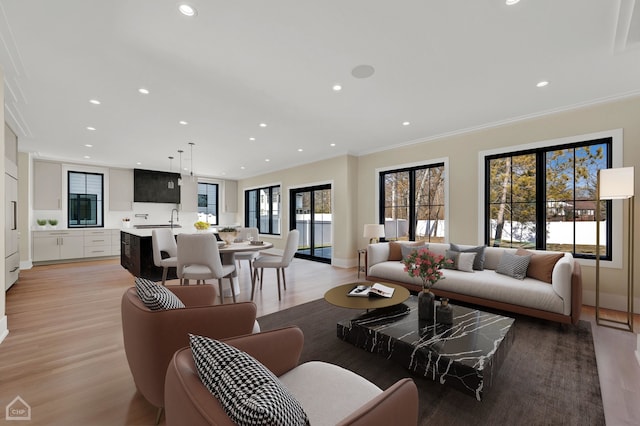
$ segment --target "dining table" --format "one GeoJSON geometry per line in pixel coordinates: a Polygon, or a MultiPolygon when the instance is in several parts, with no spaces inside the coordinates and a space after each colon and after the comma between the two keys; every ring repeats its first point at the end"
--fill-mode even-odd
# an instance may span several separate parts
{"type": "MultiPolygon", "coordinates": [[[[222,263],[227,265],[231,264],[235,264],[235,253],[241,252],[262,251],[273,247],[273,244],[269,242],[262,242],[262,244],[247,241],[228,243],[221,241],[219,243],[219,249],[222,259],[222,263]]],[[[237,269],[232,273],[231,278],[233,291],[236,296],[240,294],[240,290],[237,269]]],[[[223,291],[223,297],[232,297],[231,291],[229,287],[225,287],[223,291]]]]}

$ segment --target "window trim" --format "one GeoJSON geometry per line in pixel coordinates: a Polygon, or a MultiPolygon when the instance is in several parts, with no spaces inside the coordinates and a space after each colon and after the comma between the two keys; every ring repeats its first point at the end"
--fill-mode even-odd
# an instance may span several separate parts
{"type": "Polygon", "coordinates": [[[218,226],[220,222],[220,215],[219,217],[220,209],[220,184],[217,182],[213,182],[202,180],[198,180],[196,183],[196,189],[197,205],[196,207],[198,216],[201,213],[197,210],[200,208],[199,203],[199,190],[198,186],[201,184],[206,185],[212,185],[216,186],[216,193],[215,214],[216,220],[214,224],[210,224],[214,226],[218,226]]]}
{"type": "MultiPolygon", "coordinates": [[[[623,167],[623,129],[613,129],[605,131],[541,141],[519,145],[506,146],[478,152],[478,233],[477,238],[478,244],[484,244],[486,215],[485,204],[485,175],[486,157],[515,152],[519,152],[566,145],[598,139],[612,138],[610,158],[612,168],[623,167]]],[[[621,269],[623,253],[623,235],[622,231],[623,215],[622,200],[613,200],[611,210],[612,227],[611,242],[611,260],[600,260],[601,267],[621,269]]],[[[595,267],[595,259],[578,258],[574,258],[582,265],[595,267]]]]}
{"type": "Polygon", "coordinates": [[[105,186],[106,178],[105,173],[98,171],[77,170],[70,168],[66,170],[65,177],[66,191],[65,196],[66,224],[68,229],[82,229],[105,228],[106,219],[105,214],[105,202],[106,184],[105,186]],[[97,209],[98,213],[98,217],[101,217],[101,223],[94,225],[71,225],[70,222],[69,209],[70,181],[69,177],[72,173],[85,175],[95,175],[101,177],[101,188],[102,196],[100,209],[97,209]]]}
{"type": "Polygon", "coordinates": [[[382,173],[393,171],[399,171],[407,169],[413,169],[423,167],[435,166],[442,163],[444,167],[444,199],[445,213],[444,217],[445,225],[445,230],[444,241],[449,243],[450,205],[449,182],[450,178],[449,157],[442,157],[418,162],[408,163],[378,168],[374,169],[375,191],[374,201],[375,205],[374,212],[374,223],[381,224],[381,214],[384,208],[381,204],[381,194],[382,190],[380,177],[382,173]]]}
{"type": "Polygon", "coordinates": [[[243,189],[244,197],[244,226],[249,228],[249,193],[253,191],[258,191],[258,196],[256,200],[258,204],[256,211],[258,215],[257,222],[260,235],[278,236],[282,236],[282,229],[284,225],[283,221],[284,219],[282,214],[284,205],[283,198],[283,191],[281,183],[271,184],[247,188],[243,189]],[[276,232],[272,229],[273,221],[273,211],[271,201],[269,204],[269,232],[264,232],[259,228],[260,220],[259,214],[260,210],[259,205],[260,201],[259,192],[262,190],[268,190],[271,198],[272,196],[272,189],[278,187],[280,196],[279,204],[280,222],[280,229],[276,232]]]}

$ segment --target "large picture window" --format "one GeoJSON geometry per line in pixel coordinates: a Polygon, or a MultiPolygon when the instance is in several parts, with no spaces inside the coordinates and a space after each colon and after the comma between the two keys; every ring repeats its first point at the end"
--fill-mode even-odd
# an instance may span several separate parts
{"type": "Polygon", "coordinates": [[[444,242],[446,224],[445,219],[445,167],[443,163],[424,165],[396,170],[385,171],[380,173],[380,220],[385,226],[385,240],[409,240],[439,242],[444,242]]]}
{"type": "Polygon", "coordinates": [[[281,232],[281,193],[280,186],[270,186],[268,187],[246,190],[245,193],[245,226],[258,228],[260,234],[268,234],[279,235],[281,232]]]}
{"type": "Polygon", "coordinates": [[[218,184],[210,183],[206,183],[198,182],[198,220],[206,222],[212,225],[218,225],[218,184]]]}
{"type": "MultiPolygon", "coordinates": [[[[485,242],[490,245],[504,247],[519,247],[568,252],[577,257],[595,258],[595,238],[596,184],[598,170],[611,167],[611,155],[612,137],[594,140],[489,156],[485,157],[485,242]]],[[[600,207],[604,244],[599,249],[603,259],[611,260],[611,201],[602,201],[600,207]]]]}
{"type": "Polygon", "coordinates": [[[68,228],[96,227],[104,227],[104,204],[103,200],[104,184],[104,174],[68,171],[68,228]]]}

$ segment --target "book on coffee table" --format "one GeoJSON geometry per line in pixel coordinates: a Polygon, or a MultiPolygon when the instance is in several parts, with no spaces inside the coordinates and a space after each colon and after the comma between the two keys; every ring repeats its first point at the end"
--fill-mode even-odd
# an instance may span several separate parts
{"type": "Polygon", "coordinates": [[[353,289],[349,291],[348,296],[351,297],[367,297],[369,296],[369,292],[371,287],[364,285],[358,285],[353,288],[353,289]]]}
{"type": "Polygon", "coordinates": [[[370,296],[379,297],[392,298],[395,288],[391,287],[378,283],[374,283],[370,288],[368,294],[370,296]]]}

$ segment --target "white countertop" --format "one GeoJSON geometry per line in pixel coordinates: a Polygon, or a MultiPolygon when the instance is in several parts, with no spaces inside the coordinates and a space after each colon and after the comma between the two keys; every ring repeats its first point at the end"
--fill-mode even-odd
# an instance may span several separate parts
{"type": "MultiPolygon", "coordinates": [[[[138,229],[136,228],[122,228],[121,231],[124,232],[141,237],[151,237],[153,228],[138,229]]],[[[190,234],[198,232],[208,232],[213,233],[213,230],[203,231],[198,231],[193,227],[183,227],[181,228],[173,228],[172,230],[174,235],[186,233],[190,234]]],[[[167,228],[154,228],[157,229],[169,229],[167,228]]]]}

